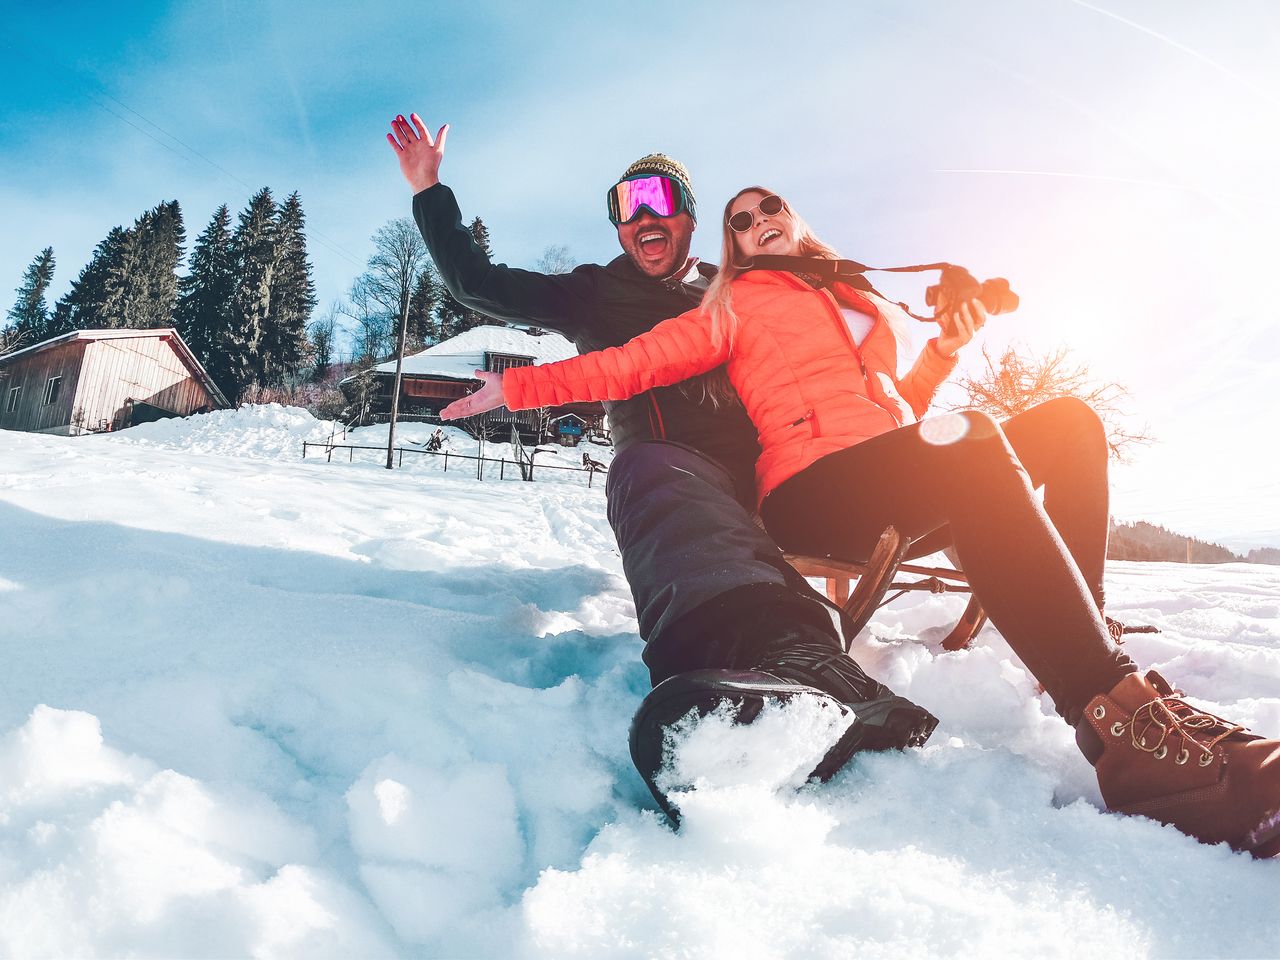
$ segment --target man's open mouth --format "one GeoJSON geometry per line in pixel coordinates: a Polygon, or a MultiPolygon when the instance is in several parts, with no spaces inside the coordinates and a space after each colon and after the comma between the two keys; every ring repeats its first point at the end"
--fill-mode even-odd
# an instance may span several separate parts
{"type": "Polygon", "coordinates": [[[665,233],[654,231],[641,234],[638,238],[638,245],[644,254],[652,256],[660,254],[666,250],[669,240],[665,233]]]}

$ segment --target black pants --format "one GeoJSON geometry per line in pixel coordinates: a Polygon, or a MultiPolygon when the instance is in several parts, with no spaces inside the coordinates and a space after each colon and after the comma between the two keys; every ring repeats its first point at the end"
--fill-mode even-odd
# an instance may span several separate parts
{"type": "Polygon", "coordinates": [[[841,613],[782,560],[781,552],[744,504],[755,500],[751,463],[744,463],[732,471],[691,448],[671,441],[641,441],[617,453],[609,469],[607,485],[608,515],[618,543],[625,573],[635,600],[640,635],[646,642],[644,657],[655,685],[675,673],[708,667],[751,667],[757,648],[802,623],[829,636],[833,649],[841,644],[841,613]]]}
{"type": "Polygon", "coordinates": [[[784,547],[799,552],[864,560],[889,524],[915,538],[947,524],[963,570],[994,625],[1053,698],[1060,713],[1072,723],[1092,696],[1110,689],[1137,666],[1112,642],[1100,613],[1108,521],[1105,433],[1095,413],[1081,401],[1065,398],[1043,404],[1001,425],[981,413],[965,412],[892,431],[825,457],[783,484],[768,497],[761,511],[767,528],[784,547]],[[1045,486],[1043,507],[1032,487],[1045,486]]]}

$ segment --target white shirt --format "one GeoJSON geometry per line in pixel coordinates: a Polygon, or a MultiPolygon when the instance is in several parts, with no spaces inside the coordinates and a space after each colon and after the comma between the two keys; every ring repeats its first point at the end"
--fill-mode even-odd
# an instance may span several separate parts
{"type": "Polygon", "coordinates": [[[859,348],[875,324],[876,318],[852,308],[841,307],[841,312],[856,344],[859,348]]]}

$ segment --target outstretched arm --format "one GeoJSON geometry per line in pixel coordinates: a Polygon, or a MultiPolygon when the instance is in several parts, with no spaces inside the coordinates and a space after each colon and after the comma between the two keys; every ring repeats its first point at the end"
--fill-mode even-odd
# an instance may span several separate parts
{"type": "Polygon", "coordinates": [[[414,192],[413,215],[439,274],[453,296],[464,305],[498,319],[546,327],[570,335],[593,316],[595,300],[595,273],[583,268],[568,274],[548,275],[492,263],[489,256],[463,224],[459,207],[451,190],[438,179],[450,126],[443,124],[433,138],[416,112],[407,121],[402,115],[395,118],[387,138],[397,156],[403,176],[414,192]]]}
{"type": "Polygon", "coordinates": [[[528,409],[577,402],[626,399],[655,387],[670,385],[711,370],[728,360],[727,339],[711,334],[710,321],[699,307],[665,321],[623,345],[548,364],[509,368],[502,373],[475,372],[483,382],[479,391],[442,409],[441,419],[453,419],[478,414],[505,405],[511,410],[528,409]]]}

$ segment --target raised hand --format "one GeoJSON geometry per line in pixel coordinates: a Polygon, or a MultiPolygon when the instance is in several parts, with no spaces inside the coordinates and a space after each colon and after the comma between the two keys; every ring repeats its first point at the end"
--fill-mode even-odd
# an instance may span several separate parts
{"type": "Polygon", "coordinates": [[[440,411],[441,420],[453,420],[475,415],[499,408],[504,404],[502,373],[475,370],[476,377],[483,381],[482,386],[475,392],[448,405],[440,411]]]}
{"type": "Polygon", "coordinates": [[[935,318],[940,326],[940,333],[937,339],[937,348],[941,354],[948,357],[954,355],[961,347],[970,342],[976,333],[985,323],[988,315],[985,307],[981,300],[973,299],[960,304],[958,308],[939,313],[935,318]]]}
{"type": "Polygon", "coordinates": [[[417,113],[410,113],[412,124],[400,114],[392,122],[392,132],[386,135],[388,141],[396,152],[401,171],[415,194],[439,183],[439,169],[443,158],[449,125],[443,125],[433,139],[417,113]]]}

